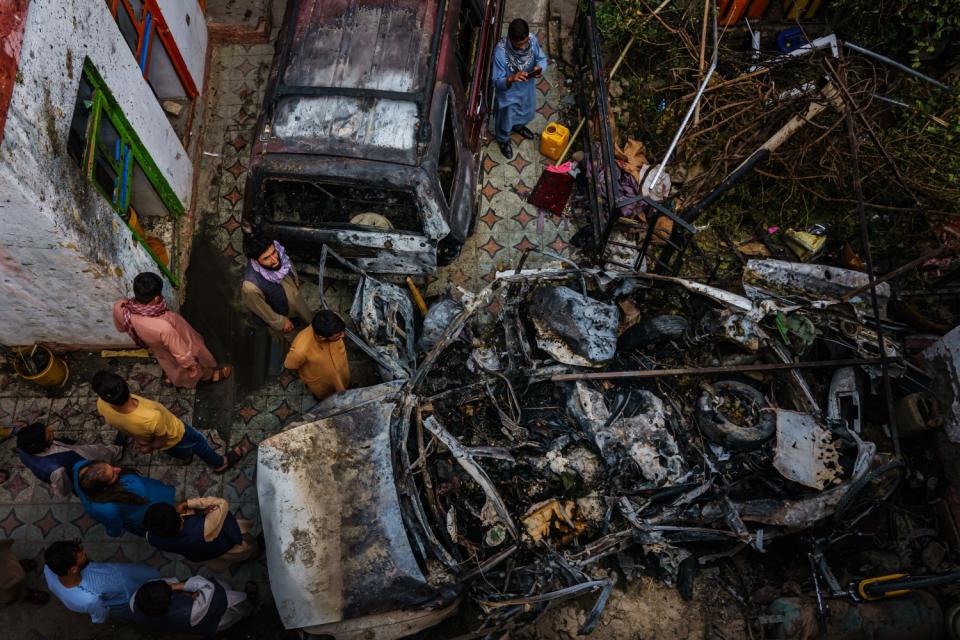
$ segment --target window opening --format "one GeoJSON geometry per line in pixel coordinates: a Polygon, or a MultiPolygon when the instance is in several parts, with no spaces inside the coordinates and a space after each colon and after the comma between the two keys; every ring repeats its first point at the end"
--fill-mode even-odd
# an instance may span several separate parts
{"type": "MultiPolygon", "coordinates": [[[[422,228],[415,194],[409,190],[383,187],[371,184],[346,184],[320,181],[312,182],[279,178],[269,178],[264,181],[263,192],[268,220],[282,224],[293,224],[319,227],[330,226],[384,230],[376,226],[360,225],[350,222],[362,214],[375,214],[387,219],[394,230],[421,233],[422,228]]],[[[364,216],[369,220],[376,220],[371,216],[364,216]]]]}
{"type": "Polygon", "coordinates": [[[475,5],[468,0],[463,1],[459,16],[456,55],[460,77],[465,91],[470,92],[472,85],[472,80],[475,70],[478,44],[481,32],[482,16],[475,5]]]}
{"type": "Polygon", "coordinates": [[[158,40],[152,45],[153,50],[150,56],[147,75],[148,81],[156,96],[161,100],[172,99],[187,99],[187,92],[182,83],[165,44],[162,40],[158,40]]]}
{"type": "Polygon", "coordinates": [[[441,188],[449,206],[452,201],[455,181],[458,168],[458,162],[455,133],[453,119],[454,106],[452,95],[448,95],[446,103],[440,151],[438,161],[438,172],[441,188]]]}
{"type": "Polygon", "coordinates": [[[131,186],[131,195],[130,206],[135,209],[141,220],[147,217],[169,216],[170,212],[165,204],[138,163],[134,162],[131,186]]]}
{"type": "Polygon", "coordinates": [[[81,75],[77,98],[73,111],[68,138],[68,153],[76,162],[82,166],[87,137],[87,130],[93,104],[93,87],[84,75],[81,75]]]}
{"type": "Polygon", "coordinates": [[[140,35],[137,27],[125,8],[120,7],[116,14],[116,20],[122,35],[130,48],[131,52],[136,56],[138,49],[140,35]]]}
{"type": "MultiPolygon", "coordinates": [[[[109,10],[116,21],[124,38],[127,42],[144,77],[159,100],[170,99],[188,101],[196,96],[198,92],[157,5],[157,0],[106,0],[109,10]]],[[[178,121],[171,122],[180,134],[178,121]]]]}
{"type": "Polygon", "coordinates": [[[178,217],[183,213],[183,206],[162,175],[91,62],[86,59],[80,79],[68,142],[68,150],[83,170],[85,176],[94,184],[129,227],[134,237],[151,256],[171,283],[178,286],[170,256],[176,257],[178,217]]]}

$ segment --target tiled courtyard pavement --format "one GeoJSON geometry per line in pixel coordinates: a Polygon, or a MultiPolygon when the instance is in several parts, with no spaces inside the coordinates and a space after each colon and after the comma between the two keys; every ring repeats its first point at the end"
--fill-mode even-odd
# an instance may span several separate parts
{"type": "MultiPolygon", "coordinates": [[[[197,191],[194,206],[198,220],[198,233],[205,233],[222,256],[228,260],[237,279],[243,263],[241,220],[243,191],[254,129],[273,52],[272,44],[217,46],[211,56],[197,191]]],[[[570,257],[569,239],[576,229],[571,220],[541,214],[525,200],[549,160],[539,154],[537,141],[514,139],[515,158],[507,162],[491,138],[482,152],[478,222],[459,259],[430,280],[427,295],[440,295],[451,286],[477,291],[491,281],[496,270],[514,266],[526,248],[544,248],[570,257]]],[[[194,573],[210,574],[174,555],[156,551],[141,538],[128,534],[116,539],[107,537],[104,528],[84,514],[78,500],[56,498],[18,463],[10,440],[0,443],[0,468],[11,470],[12,478],[0,486],[0,536],[14,538],[17,557],[39,559],[45,545],[55,540],[81,538],[91,558],[102,561],[145,562],[158,568],[163,575],[184,578],[194,573]]],[[[15,420],[52,422],[60,434],[85,442],[111,442],[115,433],[96,414],[95,397],[87,384],[91,372],[108,365],[129,379],[135,392],[164,403],[187,421],[193,420],[197,393],[161,386],[159,368],[153,360],[122,359],[105,362],[96,354],[70,356],[74,369],[69,386],[54,400],[38,388],[0,376],[0,425],[15,420]]],[[[225,440],[233,444],[246,440],[255,444],[296,421],[314,402],[295,375],[286,373],[251,392],[236,393],[231,415],[222,415],[204,432],[221,452],[225,440]]],[[[181,465],[163,454],[145,456],[125,455],[123,463],[177,487],[178,499],[204,495],[222,496],[245,518],[258,520],[254,452],[222,477],[214,474],[201,464],[181,465]]],[[[17,629],[16,637],[46,638],[147,637],[127,624],[91,626],[87,617],[68,614],[55,601],[40,608],[22,604],[0,609],[0,628],[17,629]]],[[[545,78],[538,82],[538,113],[530,127],[537,132],[557,117],[564,91],[560,71],[551,63],[545,78]]],[[[260,582],[264,617],[275,619],[263,560],[239,566],[223,579],[240,589],[248,579],[260,582]]],[[[326,297],[343,311],[349,303],[352,286],[332,285],[326,297]]],[[[308,301],[318,307],[316,282],[308,282],[308,301]]],[[[39,587],[43,580],[37,573],[27,583],[39,587]]],[[[234,637],[255,637],[249,627],[234,637]]],[[[544,262],[534,254],[527,265],[533,266],[544,262]]],[[[541,42],[546,42],[542,30],[532,24],[541,42]]],[[[497,313],[496,301],[487,311],[497,313]]]]}
{"type": "MultiPolygon", "coordinates": [[[[515,266],[526,249],[547,250],[569,258],[573,254],[568,241],[577,229],[568,217],[556,217],[549,213],[540,211],[526,202],[544,168],[553,162],[539,153],[539,139],[525,140],[519,134],[513,133],[513,159],[506,160],[491,133],[487,132],[488,143],[482,149],[479,160],[482,169],[479,180],[478,218],[474,232],[465,244],[459,258],[452,265],[440,269],[426,292],[441,295],[450,285],[476,291],[491,283],[497,271],[515,266]]],[[[537,109],[535,118],[528,126],[538,135],[549,122],[557,122],[560,115],[561,100],[566,94],[562,75],[551,58],[546,74],[537,82],[537,109]]],[[[533,252],[527,262],[528,267],[538,266],[549,260],[533,252]]],[[[539,42],[545,46],[546,34],[539,25],[531,23],[531,31],[536,33],[539,42]]],[[[489,311],[496,315],[499,306],[494,301],[489,311]]],[[[513,16],[508,8],[504,28],[513,16]]]]}

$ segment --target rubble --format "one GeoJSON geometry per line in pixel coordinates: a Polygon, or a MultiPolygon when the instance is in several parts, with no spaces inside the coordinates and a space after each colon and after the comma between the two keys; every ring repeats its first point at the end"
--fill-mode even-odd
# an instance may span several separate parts
{"type": "MultiPolygon", "coordinates": [[[[709,226],[692,223],[739,180],[809,125],[829,132],[826,113],[840,123],[858,113],[848,84],[827,59],[828,80],[792,85],[763,96],[782,117],[741,160],[706,170],[685,149],[687,166],[668,166],[707,95],[740,79],[710,82],[719,65],[716,23],[707,67],[705,20],[702,62],[694,93],[673,110],[683,118],[660,161],[626,157],[610,130],[608,94],[589,24],[579,45],[595,47],[585,68],[591,92],[580,96],[585,123],[582,199],[590,218],[583,252],[573,258],[544,252],[534,267],[526,250],[515,267],[501,266],[481,291],[447,290],[427,307],[411,305],[405,290],[375,281],[356,267],[344,266],[361,277],[352,315],[360,330],[349,337],[376,360],[389,387],[338,404],[337,414],[381,406],[398,504],[406,537],[390,539],[420,559],[427,584],[450,586],[479,610],[467,638],[493,638],[547,628],[559,638],[605,630],[604,608],[651,577],[675,590],[681,602],[712,597],[737,610],[737,638],[764,627],[788,628],[802,618],[800,634],[825,629],[829,600],[854,599],[852,558],[838,579],[825,558],[881,549],[905,565],[949,568],[958,548],[933,529],[938,520],[960,523],[960,499],[940,499],[939,475],[906,465],[900,435],[922,438],[941,429],[955,443],[960,437],[960,390],[957,383],[958,329],[938,341],[910,334],[894,279],[923,263],[916,259],[880,277],[874,268],[861,188],[854,191],[863,237],[858,251],[829,224],[755,224],[757,232],[732,239],[716,228],[717,247],[700,242],[709,226]],[[704,187],[706,175],[722,176],[721,183],[704,187]],[[683,193],[696,180],[697,199],[683,193]],[[915,343],[931,344],[920,358],[915,343]]],[[[834,34],[802,47],[802,57],[839,56],[841,42],[834,34]]],[[[778,69],[801,56],[785,54],[750,71],[778,69]]],[[[893,162],[870,131],[877,153],[893,162]]],[[[859,137],[850,129],[855,164],[859,137]]],[[[322,404],[309,419],[328,417],[322,404]]]]}
{"type": "Polygon", "coordinates": [[[560,363],[575,366],[599,366],[612,359],[616,351],[618,318],[616,306],[601,303],[566,287],[539,287],[533,291],[528,302],[528,314],[537,330],[536,342],[538,347],[544,350],[560,363]]]}
{"type": "MultiPolygon", "coordinates": [[[[647,276],[560,265],[501,272],[484,290],[458,301],[444,297],[427,312],[420,335],[372,333],[363,329],[356,338],[379,342],[367,346],[397,364],[380,368],[412,372],[375,393],[368,391],[320,404],[311,419],[379,404],[388,415],[403,519],[427,562],[430,584],[458,584],[486,612],[475,634],[490,635],[531,622],[555,603],[591,593],[592,604],[580,630],[595,628],[613,584],[606,570],[618,566],[625,576],[653,575],[691,597],[704,569],[732,554],[768,554],[778,541],[812,529],[851,532],[899,487],[904,469],[867,438],[876,433],[865,409],[877,359],[859,359],[860,345],[842,341],[841,323],[858,322],[838,300],[850,287],[822,288],[808,298],[764,297],[756,287],[749,296],[680,278],[653,278],[654,287],[638,286],[647,276]],[[492,327],[479,323],[476,311],[495,298],[502,308],[492,327]],[[618,326],[619,308],[637,309],[633,325],[618,326]],[[802,361],[823,352],[824,343],[843,361],[802,361]],[[411,340],[433,348],[405,362],[411,340]],[[802,341],[782,326],[813,328],[802,341]],[[745,364],[729,367],[710,364],[739,358],[745,364]],[[784,324],[790,317],[815,322],[784,324]],[[734,326],[750,328],[736,336],[734,326]]],[[[361,282],[367,316],[383,322],[383,308],[403,319],[406,306],[383,285],[361,282]]],[[[889,348],[896,354],[903,346],[888,337],[889,348]]]]}

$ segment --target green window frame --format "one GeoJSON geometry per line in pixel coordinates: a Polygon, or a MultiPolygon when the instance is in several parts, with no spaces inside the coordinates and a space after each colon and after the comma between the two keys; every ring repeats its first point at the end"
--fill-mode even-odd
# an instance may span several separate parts
{"type": "MultiPolygon", "coordinates": [[[[79,162],[85,176],[101,194],[124,222],[133,236],[154,261],[163,274],[175,288],[179,288],[179,280],[175,274],[179,239],[179,221],[186,210],[156,165],[95,67],[87,57],[83,65],[83,77],[72,121],[86,127],[82,159],[71,153],[79,162]],[[173,246],[169,248],[169,267],[163,263],[139,232],[131,226],[130,214],[134,210],[131,206],[133,177],[137,166],[154,190],[153,199],[159,198],[173,221],[173,246]]],[[[74,150],[80,142],[78,132],[71,131],[74,150]]]]}

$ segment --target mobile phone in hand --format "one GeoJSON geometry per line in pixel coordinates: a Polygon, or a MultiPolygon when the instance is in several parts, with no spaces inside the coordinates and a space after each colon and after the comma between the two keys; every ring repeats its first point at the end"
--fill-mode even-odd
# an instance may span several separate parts
{"type": "Polygon", "coordinates": [[[538,68],[534,68],[529,74],[528,72],[528,77],[536,78],[541,76],[542,74],[542,69],[538,68]]]}

